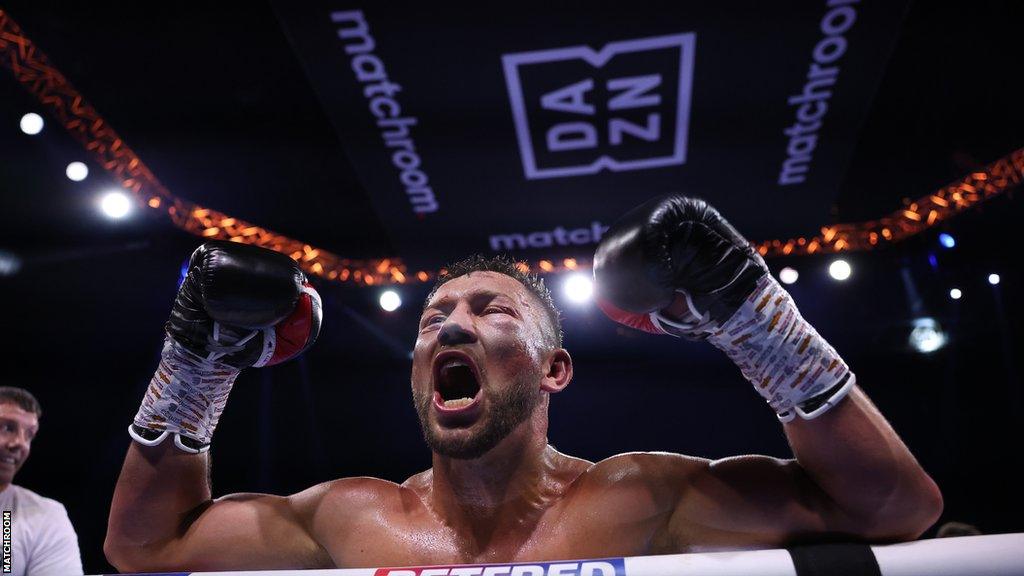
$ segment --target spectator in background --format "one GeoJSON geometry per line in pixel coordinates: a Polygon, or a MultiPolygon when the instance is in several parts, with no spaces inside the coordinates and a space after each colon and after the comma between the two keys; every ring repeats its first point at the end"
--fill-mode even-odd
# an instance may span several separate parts
{"type": "Polygon", "coordinates": [[[55,500],[41,496],[30,490],[13,484],[14,477],[29,457],[33,440],[38,432],[41,407],[35,397],[26,390],[16,387],[0,387],[0,509],[2,513],[3,533],[10,529],[10,542],[4,542],[0,549],[5,551],[10,544],[10,554],[0,559],[0,571],[18,576],[70,576],[83,574],[77,538],[64,506],[55,500]]]}

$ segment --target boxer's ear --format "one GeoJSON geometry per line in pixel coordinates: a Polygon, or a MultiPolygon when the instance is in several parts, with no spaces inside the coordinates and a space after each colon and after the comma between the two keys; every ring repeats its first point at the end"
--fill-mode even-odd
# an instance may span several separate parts
{"type": "Polygon", "coordinates": [[[565,349],[560,348],[551,352],[547,372],[542,380],[540,385],[542,390],[551,393],[556,393],[562,391],[570,382],[572,378],[573,372],[572,360],[569,354],[565,349]]]}

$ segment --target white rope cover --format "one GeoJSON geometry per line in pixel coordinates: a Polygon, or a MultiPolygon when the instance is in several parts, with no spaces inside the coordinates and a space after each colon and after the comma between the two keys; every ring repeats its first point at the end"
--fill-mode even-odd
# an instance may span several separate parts
{"type": "MultiPolygon", "coordinates": [[[[438,566],[430,567],[208,572],[174,573],[180,576],[598,576],[798,576],[790,555],[786,550],[747,551],[704,553],[528,563],[438,566]]],[[[923,540],[899,544],[871,547],[883,576],[1024,576],[1024,533],[923,540]]]]}

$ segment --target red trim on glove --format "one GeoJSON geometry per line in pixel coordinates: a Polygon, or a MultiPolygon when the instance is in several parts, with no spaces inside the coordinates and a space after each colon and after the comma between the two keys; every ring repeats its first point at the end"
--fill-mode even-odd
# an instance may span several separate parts
{"type": "MultiPolygon", "coordinates": [[[[286,318],[274,326],[276,337],[276,346],[273,354],[266,366],[274,365],[289,360],[303,351],[312,338],[316,336],[315,331],[318,327],[318,320],[314,315],[314,309],[313,296],[304,291],[300,296],[294,311],[286,318]]],[[[312,290],[311,285],[307,283],[303,285],[312,290]]]]}
{"type": "Polygon", "coordinates": [[[596,298],[596,302],[598,306],[608,317],[616,322],[632,328],[654,334],[662,335],[667,333],[656,325],[651,319],[649,314],[644,314],[629,312],[623,310],[600,298],[596,298]]]}

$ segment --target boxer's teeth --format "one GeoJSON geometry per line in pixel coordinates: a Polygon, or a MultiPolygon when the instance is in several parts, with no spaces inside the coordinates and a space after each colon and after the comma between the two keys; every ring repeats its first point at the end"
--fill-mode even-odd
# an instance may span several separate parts
{"type": "Polygon", "coordinates": [[[440,372],[443,378],[447,378],[452,369],[459,368],[468,368],[468,364],[460,360],[454,359],[445,362],[442,366],[440,372]]]}
{"type": "Polygon", "coordinates": [[[446,400],[444,402],[444,406],[447,408],[461,408],[467,406],[473,402],[473,399],[469,398],[458,398],[460,399],[446,400]]]}

